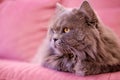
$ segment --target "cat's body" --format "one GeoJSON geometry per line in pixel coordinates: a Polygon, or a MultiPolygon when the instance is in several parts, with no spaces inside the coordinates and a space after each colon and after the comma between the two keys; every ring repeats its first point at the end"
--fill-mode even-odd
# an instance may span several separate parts
{"type": "Polygon", "coordinates": [[[42,62],[42,65],[49,68],[56,69],[54,70],[69,72],[74,73],[80,75],[90,75],[103,73],[110,72],[119,71],[120,69],[120,43],[117,38],[115,34],[108,28],[103,25],[99,20],[87,1],[84,1],[80,8],[81,9],[74,9],[68,10],[59,5],[57,8],[57,12],[49,29],[46,42],[44,43],[47,43],[45,48],[44,46],[43,50],[46,52],[40,52],[36,54],[38,61],[42,62]],[[44,54],[44,57],[41,58],[41,54],[40,56],[39,53],[44,54]]]}

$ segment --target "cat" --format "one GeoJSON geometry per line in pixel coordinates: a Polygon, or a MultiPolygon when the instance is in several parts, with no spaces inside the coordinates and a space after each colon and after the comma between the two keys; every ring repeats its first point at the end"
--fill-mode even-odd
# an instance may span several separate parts
{"type": "Polygon", "coordinates": [[[104,73],[119,71],[120,69],[120,43],[118,39],[118,36],[110,29],[104,25],[103,25],[101,21],[98,17],[95,12],[87,1],[83,1],[83,2],[80,7],[81,8],[76,8],[70,9],[66,8],[63,6],[59,4],[57,4],[55,15],[52,20],[52,22],[49,27],[47,37],[44,46],[45,47],[40,49],[44,50],[42,52],[38,52],[34,59],[32,60],[34,61],[38,60],[39,64],[40,62],[42,66],[59,71],[69,72],[78,75],[82,76],[93,75],[104,73]]]}

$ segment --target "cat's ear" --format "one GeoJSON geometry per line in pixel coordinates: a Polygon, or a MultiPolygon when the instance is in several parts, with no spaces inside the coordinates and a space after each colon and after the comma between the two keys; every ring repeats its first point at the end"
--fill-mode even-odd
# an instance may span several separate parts
{"type": "Polygon", "coordinates": [[[60,11],[63,10],[64,10],[64,6],[59,3],[56,3],[56,10],[60,11]]]}
{"type": "Polygon", "coordinates": [[[90,5],[87,1],[84,1],[79,9],[81,11],[86,15],[87,19],[88,22],[93,23],[98,21],[96,14],[90,5]]]}
{"type": "Polygon", "coordinates": [[[58,14],[64,11],[65,9],[65,7],[59,3],[56,3],[56,8],[55,13],[58,14]]]}

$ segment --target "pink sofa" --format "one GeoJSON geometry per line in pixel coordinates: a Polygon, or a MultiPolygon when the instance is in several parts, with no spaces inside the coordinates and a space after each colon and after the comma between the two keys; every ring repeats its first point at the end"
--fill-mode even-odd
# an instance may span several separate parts
{"type": "MultiPolygon", "coordinates": [[[[84,77],[76,76],[72,74],[69,73],[59,72],[43,68],[36,64],[35,64],[28,63],[32,58],[35,54],[39,45],[40,45],[45,37],[48,26],[49,21],[53,14],[55,9],[55,5],[58,1],[59,2],[65,6],[68,7],[79,7],[82,1],[83,0],[0,0],[0,80],[120,80],[120,72],[103,74],[91,76],[84,77]]],[[[102,0],[97,1],[93,0],[89,1],[97,12],[104,23],[110,27],[120,36],[120,9],[120,1],[118,0],[112,0],[108,1],[102,0]]]]}

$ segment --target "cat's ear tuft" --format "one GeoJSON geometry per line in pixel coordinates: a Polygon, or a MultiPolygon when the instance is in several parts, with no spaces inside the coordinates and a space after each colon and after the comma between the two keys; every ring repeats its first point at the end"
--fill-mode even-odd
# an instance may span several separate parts
{"type": "Polygon", "coordinates": [[[80,9],[81,8],[91,8],[91,7],[88,1],[84,1],[81,5],[80,9]]]}
{"type": "Polygon", "coordinates": [[[59,3],[56,3],[56,13],[57,13],[61,12],[65,10],[64,6],[59,3]]]}
{"type": "Polygon", "coordinates": [[[87,20],[92,23],[93,23],[98,21],[96,14],[90,5],[88,1],[84,1],[79,9],[81,11],[87,16],[87,20]]]}

